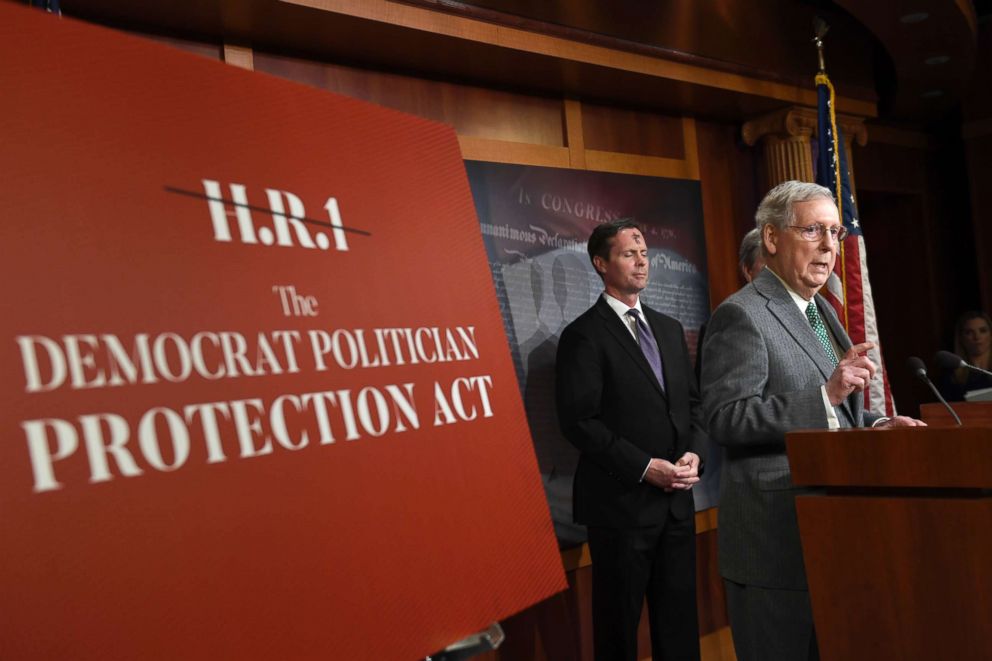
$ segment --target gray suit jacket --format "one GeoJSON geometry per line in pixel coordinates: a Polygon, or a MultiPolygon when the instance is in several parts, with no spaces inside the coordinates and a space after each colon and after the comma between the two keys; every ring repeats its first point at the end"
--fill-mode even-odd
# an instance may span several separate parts
{"type": "MultiPolygon", "coordinates": [[[[724,449],[719,515],[719,562],[722,576],[738,583],[776,589],[807,589],[795,510],[795,495],[804,492],[793,485],[785,447],[785,432],[828,427],[821,389],[835,368],[806,319],[777,277],[766,269],[717,308],[709,322],[705,344],[701,387],[709,433],[724,449]]],[[[856,393],[835,410],[842,427],[860,427],[875,420],[863,412],[863,395],[856,393]]],[[[828,302],[816,295],[819,311],[844,353],[852,344],[828,302]]]]}

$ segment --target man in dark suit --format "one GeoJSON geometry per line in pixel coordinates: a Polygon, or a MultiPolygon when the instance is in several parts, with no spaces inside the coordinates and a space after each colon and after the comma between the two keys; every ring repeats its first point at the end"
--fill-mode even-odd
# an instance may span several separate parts
{"type": "Polygon", "coordinates": [[[593,578],[593,627],[596,660],[634,661],[637,657],[637,630],[643,603],[647,597],[653,655],[655,659],[699,659],[695,581],[694,505],[690,488],[697,482],[706,440],[700,425],[700,401],[682,327],[677,321],[640,304],[639,294],[648,283],[648,250],[642,233],[632,221],[622,220],[598,226],[589,238],[588,249],[593,266],[603,280],[605,291],[595,305],[564,329],[559,341],[556,364],[556,395],[559,420],[564,436],[581,451],[573,490],[575,522],[588,526],[593,578]]]}
{"type": "Polygon", "coordinates": [[[763,199],[755,215],[767,266],[751,282],[721,304],[710,319],[701,378],[709,432],[724,450],[719,509],[719,565],[724,581],[737,661],[802,661],[819,658],[795,509],[795,496],[802,492],[793,485],[785,445],[785,433],[799,429],[915,425],[924,423],[901,416],[886,419],[863,410],[863,391],[877,368],[864,353],[875,346],[870,342],[853,345],[830,305],[818,293],[832,272],[844,231],[831,190],[816,184],[792,181],[775,186],[763,199]]]}

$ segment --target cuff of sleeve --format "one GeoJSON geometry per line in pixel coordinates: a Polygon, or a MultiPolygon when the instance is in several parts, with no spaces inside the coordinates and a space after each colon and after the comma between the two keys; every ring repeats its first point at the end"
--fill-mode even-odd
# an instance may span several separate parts
{"type": "Polygon", "coordinates": [[[873,428],[885,423],[891,420],[893,418],[889,417],[882,416],[874,421],[871,426],[873,428]]]}
{"type": "Polygon", "coordinates": [[[825,385],[820,387],[820,389],[828,424],[828,429],[838,429],[840,426],[839,420],[834,409],[829,400],[825,385]]]}
{"type": "Polygon", "coordinates": [[[646,464],[644,469],[639,480],[639,482],[643,482],[644,478],[645,477],[649,467],[650,467],[650,458],[647,464],[646,464]]]}

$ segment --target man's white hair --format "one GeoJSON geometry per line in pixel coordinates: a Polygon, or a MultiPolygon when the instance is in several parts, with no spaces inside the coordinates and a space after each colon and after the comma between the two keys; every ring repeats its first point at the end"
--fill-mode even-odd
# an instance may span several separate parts
{"type": "MultiPolygon", "coordinates": [[[[826,199],[835,202],[833,194],[828,188],[814,183],[791,180],[779,184],[770,190],[760,203],[755,215],[756,228],[762,235],[765,225],[772,225],[781,230],[785,230],[788,226],[795,223],[795,204],[818,199],[826,199]]],[[[767,255],[767,249],[762,239],[762,252],[767,255]]]]}

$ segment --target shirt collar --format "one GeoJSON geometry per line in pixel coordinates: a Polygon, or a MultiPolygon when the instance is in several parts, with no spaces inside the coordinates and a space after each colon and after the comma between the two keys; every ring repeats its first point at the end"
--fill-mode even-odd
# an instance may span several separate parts
{"type": "Polygon", "coordinates": [[[632,307],[610,295],[604,291],[602,295],[605,301],[620,318],[626,320],[626,313],[631,309],[636,309],[643,317],[643,312],[639,298],[632,307]]]}
{"type": "Polygon", "coordinates": [[[765,269],[767,270],[779,280],[785,288],[788,293],[801,312],[805,313],[808,306],[812,301],[804,298],[792,289],[779,274],[776,273],[770,266],[766,265],[765,269]]]}

